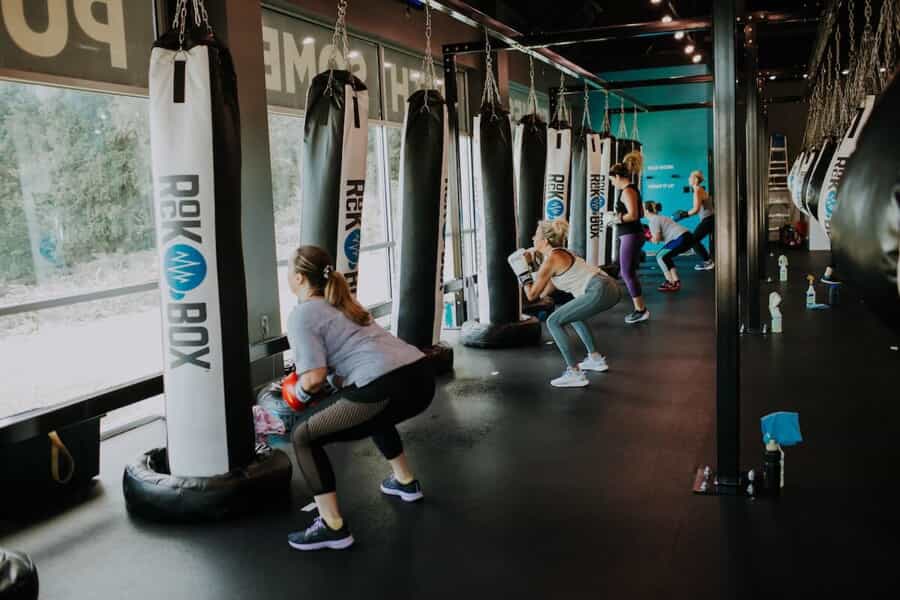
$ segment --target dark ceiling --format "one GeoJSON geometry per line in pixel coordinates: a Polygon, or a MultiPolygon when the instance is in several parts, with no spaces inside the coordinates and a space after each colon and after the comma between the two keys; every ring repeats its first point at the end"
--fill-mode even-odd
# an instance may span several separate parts
{"type": "MultiPolygon", "coordinates": [[[[470,5],[526,34],[657,21],[667,14],[677,18],[711,17],[713,0],[667,0],[657,3],[646,0],[599,1],[595,0],[470,0],[470,5]]],[[[691,57],[683,51],[688,42],[694,43],[706,64],[711,54],[711,37],[709,32],[692,33],[689,40],[677,40],[671,33],[659,37],[618,40],[553,48],[558,52],[592,72],[599,73],[621,70],[691,64],[691,57]]],[[[747,0],[746,12],[787,13],[809,19],[804,22],[768,25],[761,29],[758,39],[761,69],[769,71],[799,71],[808,61],[817,32],[817,18],[826,2],[819,0],[747,0]]]]}

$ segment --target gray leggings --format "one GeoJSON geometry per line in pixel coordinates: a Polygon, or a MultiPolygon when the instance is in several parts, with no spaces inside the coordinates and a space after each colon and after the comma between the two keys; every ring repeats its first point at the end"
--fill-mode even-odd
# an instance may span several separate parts
{"type": "Polygon", "coordinates": [[[592,332],[585,321],[592,316],[609,309],[616,305],[621,298],[621,292],[616,282],[607,276],[597,275],[589,282],[584,294],[575,298],[554,311],[546,321],[549,331],[561,353],[568,367],[575,367],[578,361],[574,356],[570,339],[564,327],[570,323],[589,353],[597,351],[592,332]]]}

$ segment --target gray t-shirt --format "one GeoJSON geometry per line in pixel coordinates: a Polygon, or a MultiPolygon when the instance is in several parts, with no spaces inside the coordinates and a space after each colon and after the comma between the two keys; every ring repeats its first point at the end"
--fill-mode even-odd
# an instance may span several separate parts
{"type": "Polygon", "coordinates": [[[416,348],[392,335],[376,323],[364,326],[356,324],[322,298],[313,298],[296,305],[289,316],[287,331],[290,346],[294,351],[297,374],[318,368],[327,367],[343,379],[344,386],[355,385],[361,388],[381,376],[423,358],[424,354],[416,348]]]}
{"type": "Polygon", "coordinates": [[[651,233],[661,238],[663,243],[668,243],[678,238],[689,230],[664,215],[650,214],[647,216],[651,233]]]}

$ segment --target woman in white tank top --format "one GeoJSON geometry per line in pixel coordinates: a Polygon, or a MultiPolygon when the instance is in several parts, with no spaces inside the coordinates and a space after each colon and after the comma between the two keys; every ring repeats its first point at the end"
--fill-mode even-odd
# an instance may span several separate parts
{"type": "Polygon", "coordinates": [[[616,282],[601,269],[589,265],[582,259],[564,248],[568,231],[568,223],[561,218],[554,221],[543,221],[539,223],[533,239],[534,247],[526,253],[526,260],[532,261],[537,253],[545,257],[532,282],[525,284],[524,291],[529,300],[547,296],[557,289],[573,294],[574,299],[556,309],[546,321],[550,333],[563,356],[567,367],[563,375],[551,381],[551,385],[558,387],[583,387],[589,384],[584,371],[589,370],[601,372],[608,369],[605,357],[597,352],[594,338],[586,319],[613,307],[621,299],[621,293],[616,282]],[[570,338],[564,327],[568,324],[572,326],[588,352],[586,359],[579,364],[575,358],[570,338]]]}

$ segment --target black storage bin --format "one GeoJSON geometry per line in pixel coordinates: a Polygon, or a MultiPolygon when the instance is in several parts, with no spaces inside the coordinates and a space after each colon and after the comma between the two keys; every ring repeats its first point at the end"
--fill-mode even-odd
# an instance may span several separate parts
{"type": "Polygon", "coordinates": [[[52,444],[49,435],[41,435],[12,445],[0,445],[0,518],[10,518],[20,513],[51,508],[74,495],[85,490],[93,479],[99,474],[100,434],[100,417],[61,428],[56,433],[72,458],[72,466],[61,451],[58,463],[59,478],[64,479],[69,473],[70,467],[74,468],[68,481],[62,483],[54,478],[52,464],[52,444]]]}

